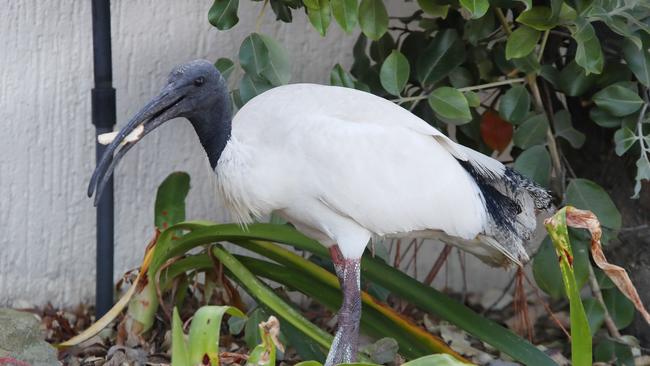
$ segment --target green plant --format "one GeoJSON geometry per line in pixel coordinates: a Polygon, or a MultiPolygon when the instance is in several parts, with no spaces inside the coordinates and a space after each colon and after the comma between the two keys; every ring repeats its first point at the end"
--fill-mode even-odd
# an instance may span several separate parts
{"type": "MultiPolygon", "coordinates": [[[[459,142],[488,154],[501,155],[504,151],[514,157],[514,168],[552,190],[564,204],[592,211],[602,222],[604,244],[616,237],[622,225],[622,217],[608,193],[595,182],[574,172],[590,170],[579,166],[582,160],[611,153],[634,160],[632,197],[638,199],[644,181],[650,180],[650,93],[650,3],[640,0],[549,0],[534,2],[527,0],[419,0],[411,16],[390,17],[382,0],[271,0],[260,3],[260,14],[272,9],[278,21],[290,23],[297,11],[303,8],[316,31],[323,36],[335,21],[346,32],[361,31],[352,51],[354,61],[349,71],[338,64],[332,65],[329,84],[369,91],[400,104],[442,131],[452,131],[459,142]]],[[[632,322],[633,306],[621,292],[604,281],[601,271],[593,267],[588,256],[589,236],[570,228],[570,249],[573,253],[573,296],[565,290],[563,275],[551,240],[547,237],[533,261],[535,280],[546,293],[556,299],[568,296],[575,308],[580,301],[574,295],[587,284],[593,293],[582,300],[588,305],[586,314],[596,345],[607,344],[607,339],[614,338],[623,345],[607,349],[629,353],[618,331],[632,322]],[[604,324],[607,332],[597,332],[604,324]]],[[[240,107],[255,95],[290,80],[289,56],[275,40],[252,32],[243,43],[236,58],[239,62],[221,59],[215,65],[232,79],[234,105],[240,107]]],[[[208,15],[209,22],[223,31],[237,25],[237,2],[216,0],[208,15]]],[[[619,167],[618,171],[622,177],[627,172],[619,167]]]]}
{"type": "MultiPolygon", "coordinates": [[[[138,278],[127,294],[109,314],[86,332],[63,345],[72,346],[87,339],[109,323],[130,299],[129,309],[121,325],[127,333],[128,338],[138,339],[149,330],[141,325],[153,323],[157,311],[182,305],[182,298],[178,293],[187,291],[187,278],[193,278],[200,273],[206,273],[204,288],[208,288],[213,279],[206,274],[221,273],[239,284],[243,290],[253,297],[264,311],[279,318],[282,323],[283,334],[305,359],[324,360],[323,350],[330,348],[331,336],[305,318],[293,303],[281,296],[260,279],[273,280],[288,289],[302,292],[330,309],[336,309],[340,306],[341,298],[338,282],[333,274],[324,268],[284,248],[280,243],[325,259],[330,258],[327,249],[287,225],[254,223],[245,229],[235,224],[217,224],[206,222],[183,222],[169,226],[158,235],[149,247],[138,278]],[[255,259],[249,255],[233,255],[215,243],[226,242],[242,247],[259,256],[255,259]],[[138,323],[133,322],[132,308],[142,309],[141,305],[134,302],[147,303],[146,311],[138,311],[138,323]]],[[[499,325],[478,315],[468,308],[434,289],[420,283],[371,255],[366,255],[362,261],[363,276],[378,286],[385,288],[396,296],[406,299],[422,309],[455,324],[518,360],[531,365],[553,365],[553,361],[535,347],[499,325]]],[[[467,362],[439,339],[418,327],[385,304],[364,292],[361,326],[364,333],[379,338],[389,335],[394,338],[403,357],[413,360],[434,353],[446,353],[462,362],[467,362]]],[[[167,187],[176,187],[182,194],[158,195],[159,200],[169,198],[177,201],[186,194],[189,180],[185,174],[175,173],[166,179],[160,191],[165,191],[167,187]]],[[[359,354],[361,361],[371,361],[365,354],[359,354]]],[[[157,203],[156,207],[170,207],[166,204],[157,203]]]]}
{"type": "MultiPolygon", "coordinates": [[[[197,310],[192,319],[187,342],[183,330],[183,324],[181,320],[177,309],[174,307],[172,322],[172,366],[212,365],[219,366],[219,344],[220,328],[222,317],[227,314],[245,319],[245,315],[238,309],[231,306],[204,306],[197,310]]],[[[273,345],[269,358],[275,361],[275,346],[273,345]]]]}

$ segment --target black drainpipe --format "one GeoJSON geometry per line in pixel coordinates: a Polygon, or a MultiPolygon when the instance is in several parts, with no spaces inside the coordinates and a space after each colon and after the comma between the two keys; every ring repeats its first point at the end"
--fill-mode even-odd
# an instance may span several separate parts
{"type": "MultiPolygon", "coordinates": [[[[94,65],[94,87],[92,91],[92,122],[95,126],[96,136],[113,130],[116,119],[116,113],[115,90],[112,85],[111,35],[110,24],[110,0],[92,0],[93,55],[94,65]]],[[[95,295],[96,313],[97,319],[106,313],[113,305],[113,273],[114,251],[114,217],[113,194],[113,178],[111,177],[106,186],[96,208],[96,291],[95,295]]],[[[96,160],[98,163],[104,152],[106,147],[96,142],[96,160]]]]}

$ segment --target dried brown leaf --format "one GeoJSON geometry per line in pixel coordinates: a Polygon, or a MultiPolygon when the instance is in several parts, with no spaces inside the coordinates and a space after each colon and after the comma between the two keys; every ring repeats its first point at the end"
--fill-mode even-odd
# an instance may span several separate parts
{"type": "Polygon", "coordinates": [[[275,345],[280,351],[285,352],[284,345],[280,342],[278,337],[280,332],[280,322],[275,316],[271,315],[266,322],[261,322],[259,326],[264,330],[264,332],[268,334],[275,345]]]}
{"type": "Polygon", "coordinates": [[[595,263],[614,283],[618,288],[634,305],[646,321],[650,324],[650,315],[644,306],[635,287],[632,283],[626,271],[621,267],[609,263],[604,254],[600,241],[602,234],[600,223],[597,218],[591,211],[582,210],[569,206],[566,209],[566,219],[567,225],[572,227],[586,229],[591,233],[591,252],[595,263]]]}

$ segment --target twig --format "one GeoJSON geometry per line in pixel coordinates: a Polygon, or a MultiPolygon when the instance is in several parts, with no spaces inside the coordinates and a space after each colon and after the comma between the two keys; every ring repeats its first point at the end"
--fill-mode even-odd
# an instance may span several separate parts
{"type": "Polygon", "coordinates": [[[523,281],[524,277],[523,267],[519,267],[515,276],[516,280],[515,283],[515,292],[513,304],[516,317],[515,328],[520,335],[527,335],[528,340],[532,343],[533,341],[533,328],[530,321],[528,303],[523,281]]]}
{"type": "Polygon", "coordinates": [[[399,269],[399,267],[401,260],[401,239],[398,239],[396,245],[396,252],[394,261],[393,266],[394,267],[399,269]]]}
{"type": "Polygon", "coordinates": [[[461,303],[465,303],[467,294],[467,281],[466,274],[465,257],[464,252],[462,252],[459,248],[457,251],[459,262],[461,268],[462,282],[462,292],[461,303]]]}
{"type": "Polygon", "coordinates": [[[537,58],[537,62],[541,62],[542,58],[549,36],[550,33],[549,30],[546,30],[543,35],[542,41],[537,58]]]}
{"type": "MultiPolygon", "coordinates": [[[[547,142],[553,163],[553,167],[556,173],[556,177],[560,177],[562,164],[561,163],[558,147],[552,132],[549,125],[549,128],[546,132],[547,142]]],[[[550,121],[553,119],[546,113],[539,88],[536,79],[536,75],[532,74],[528,76],[528,83],[532,91],[535,108],[538,113],[543,113],[547,115],[547,119],[550,121]]]]}
{"type": "MultiPolygon", "coordinates": [[[[460,88],[456,89],[461,92],[486,89],[498,87],[500,86],[526,82],[526,78],[512,78],[495,82],[477,85],[460,88]]],[[[415,96],[405,97],[390,100],[393,102],[400,104],[407,102],[414,101],[419,101],[428,98],[428,95],[419,95],[415,96]]]]}
{"type": "Polygon", "coordinates": [[[452,245],[446,244],[429,272],[423,281],[423,283],[427,285],[431,285],[431,284],[447,259],[452,249],[452,245]]]}
{"type": "Polygon", "coordinates": [[[483,310],[481,314],[484,315],[488,312],[502,300],[508,292],[514,283],[516,278],[516,273],[510,280],[509,282],[503,290],[501,294],[493,303],[483,310]]]}
{"type": "Polygon", "coordinates": [[[256,32],[259,32],[260,31],[261,25],[263,18],[264,13],[268,3],[269,3],[269,0],[264,0],[264,2],[260,11],[256,19],[256,27],[255,25],[256,32]]]}
{"type": "Polygon", "coordinates": [[[534,285],[528,277],[524,271],[523,275],[527,282],[533,289],[539,302],[543,305],[548,314],[554,322],[563,332],[570,341],[571,336],[570,334],[555,315],[552,310],[547,303],[543,299],[539,291],[538,286],[534,285]]]}
{"type": "Polygon", "coordinates": [[[604,323],[610,335],[615,338],[620,338],[621,335],[616,326],[608,311],[603,298],[602,293],[594,272],[593,268],[590,264],[588,267],[589,271],[589,283],[592,294],[597,300],[601,305],[604,310],[604,323]]]}

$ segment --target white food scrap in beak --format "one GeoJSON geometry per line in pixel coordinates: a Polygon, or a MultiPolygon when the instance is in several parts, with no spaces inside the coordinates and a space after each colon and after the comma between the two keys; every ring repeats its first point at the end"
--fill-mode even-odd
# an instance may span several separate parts
{"type": "MultiPolygon", "coordinates": [[[[120,145],[126,144],[124,143],[132,142],[136,141],[140,139],[144,130],[144,124],[140,124],[129,134],[125,138],[120,145]]],[[[106,133],[97,136],[97,140],[101,145],[107,145],[113,142],[117,135],[118,131],[106,133]]]]}

